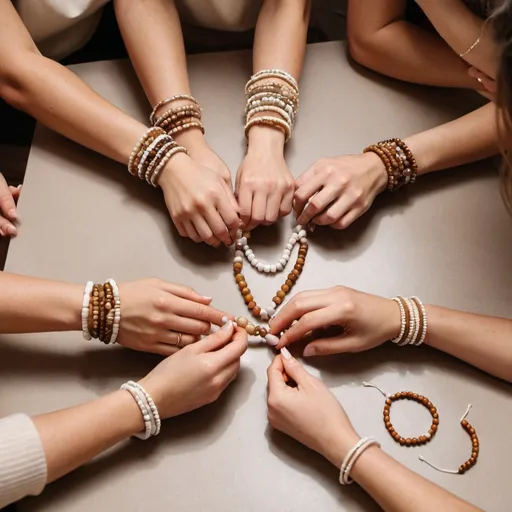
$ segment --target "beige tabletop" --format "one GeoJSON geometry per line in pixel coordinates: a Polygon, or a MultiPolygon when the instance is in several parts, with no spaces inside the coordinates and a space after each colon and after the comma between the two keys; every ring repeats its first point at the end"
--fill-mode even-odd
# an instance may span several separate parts
{"type": "MultiPolygon", "coordinates": [[[[337,471],[317,455],[268,427],[266,415],[266,369],[274,354],[264,346],[254,343],[244,357],[240,376],[216,404],[166,422],[160,437],[147,442],[129,441],[46,489],[42,496],[21,502],[20,511],[80,512],[118,510],[239,512],[366,511],[379,509],[357,486],[341,488],[337,471]]],[[[154,276],[187,284],[215,298],[215,306],[237,315],[247,312],[232,277],[230,252],[196,245],[178,237],[167,215],[160,192],[130,177],[122,167],[39,127],[34,141],[20,204],[21,225],[19,237],[11,244],[6,271],[77,282],[113,277],[119,281],[154,276]]],[[[310,255],[296,291],[342,284],[387,296],[418,294],[424,301],[487,314],[509,315],[512,304],[512,223],[501,204],[497,177],[488,164],[423,179],[408,193],[379,198],[371,212],[344,233],[318,229],[311,239],[310,255]]],[[[512,413],[510,386],[434,350],[389,346],[366,353],[308,361],[310,371],[323,379],[344,405],[360,434],[378,436],[385,450],[407,466],[490,512],[511,510],[512,413]],[[375,390],[362,388],[362,380],[373,381],[389,392],[411,390],[428,396],[439,408],[441,423],[435,441],[421,448],[402,448],[389,437],[382,422],[383,397],[375,390]],[[464,476],[439,474],[417,460],[420,453],[443,467],[456,468],[469,457],[471,443],[458,422],[469,402],[474,406],[469,418],[480,436],[481,453],[477,466],[464,476]]],[[[469,108],[466,95],[405,85],[351,68],[341,42],[309,46],[301,88],[301,113],[286,157],[296,177],[319,157],[361,151],[367,144],[392,136],[404,136],[458,116],[469,108]]],[[[1,337],[0,342],[0,416],[19,411],[35,414],[77,404],[114,390],[127,379],[141,377],[158,359],[152,356],[84,341],[80,333],[1,337]]],[[[240,52],[190,58],[191,89],[204,107],[208,140],[235,173],[246,149],[242,128],[243,86],[250,73],[250,53],[240,52]]],[[[145,119],[149,109],[128,62],[102,62],[77,66],[73,70],[105,97],[138,119],[145,119]]],[[[415,404],[399,404],[392,420],[403,436],[417,436],[429,427],[429,414],[415,404]]],[[[279,253],[294,221],[290,216],[272,228],[259,228],[254,235],[257,251],[269,258],[279,253]]],[[[271,298],[280,279],[250,274],[249,279],[259,303],[271,298]]]]}

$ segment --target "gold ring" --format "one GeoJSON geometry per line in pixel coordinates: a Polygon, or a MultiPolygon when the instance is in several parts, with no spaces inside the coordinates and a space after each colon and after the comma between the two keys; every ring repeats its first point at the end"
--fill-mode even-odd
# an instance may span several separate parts
{"type": "Polygon", "coordinates": [[[182,334],[180,331],[178,334],[178,339],[176,345],[177,348],[181,348],[182,334]]]}
{"type": "Polygon", "coordinates": [[[483,79],[479,77],[477,77],[477,81],[481,84],[483,84],[483,79]]]}

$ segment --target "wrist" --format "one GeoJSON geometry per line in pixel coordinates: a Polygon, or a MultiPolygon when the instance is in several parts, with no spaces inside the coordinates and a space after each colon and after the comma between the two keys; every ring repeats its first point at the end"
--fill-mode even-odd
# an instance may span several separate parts
{"type": "Polygon", "coordinates": [[[61,307],[57,309],[59,315],[63,324],[63,330],[68,331],[80,331],[82,328],[82,307],[85,285],[78,285],[66,283],[63,283],[60,291],[61,307]]]}
{"type": "Polygon", "coordinates": [[[247,154],[254,152],[260,153],[262,151],[273,154],[283,156],[285,140],[284,133],[280,130],[270,127],[262,125],[255,125],[249,130],[248,137],[248,147],[247,154]]]}
{"type": "Polygon", "coordinates": [[[130,437],[144,430],[144,420],[140,409],[136,401],[128,391],[124,390],[119,390],[111,394],[112,399],[115,400],[117,411],[116,418],[122,419],[122,423],[124,428],[123,437],[130,437]]]}
{"type": "Polygon", "coordinates": [[[336,435],[335,439],[330,440],[323,456],[332,463],[335,467],[339,469],[348,452],[358,443],[361,438],[355,431],[353,431],[347,435],[347,433],[341,431],[336,435]]]}
{"type": "Polygon", "coordinates": [[[162,171],[158,180],[158,185],[163,189],[169,186],[172,186],[175,176],[176,172],[182,171],[186,165],[190,163],[191,159],[186,153],[180,152],[172,157],[167,163],[162,171]]]}
{"type": "Polygon", "coordinates": [[[383,335],[384,340],[390,340],[396,338],[400,333],[402,323],[401,312],[400,307],[396,301],[392,299],[384,299],[386,302],[386,306],[382,309],[383,315],[382,317],[384,330],[383,335]]]}
{"type": "Polygon", "coordinates": [[[385,191],[388,185],[388,174],[385,166],[380,157],[376,154],[370,151],[371,152],[364,153],[363,157],[366,159],[369,167],[369,174],[372,179],[372,188],[376,195],[385,191]]]}
{"type": "Polygon", "coordinates": [[[205,137],[201,130],[197,129],[189,129],[174,135],[174,138],[179,145],[183,146],[190,152],[200,149],[204,149],[208,147],[205,137]]]}

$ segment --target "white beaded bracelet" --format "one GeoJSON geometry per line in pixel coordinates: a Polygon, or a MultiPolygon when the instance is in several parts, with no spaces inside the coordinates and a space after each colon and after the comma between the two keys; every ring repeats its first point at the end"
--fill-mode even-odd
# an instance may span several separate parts
{"type": "Polygon", "coordinates": [[[83,337],[89,342],[92,338],[92,337],[89,331],[88,324],[89,311],[90,299],[91,291],[92,293],[94,283],[92,281],[88,281],[85,286],[83,298],[81,317],[82,321],[82,329],[83,337]]]}
{"type": "Polygon", "coordinates": [[[143,432],[137,433],[134,436],[142,440],[147,440],[152,434],[153,426],[152,415],[149,406],[146,402],[144,394],[139,388],[133,386],[128,383],[124,383],[120,388],[129,392],[135,400],[142,414],[144,422],[145,428],[143,432]]]}
{"type": "Polygon", "coordinates": [[[138,165],[137,170],[137,174],[140,180],[145,179],[145,175],[146,175],[144,166],[147,159],[151,153],[157,146],[162,140],[168,139],[170,143],[172,140],[169,135],[165,134],[161,134],[154,139],[152,143],[148,146],[141,158],[138,165]]]}
{"type": "Polygon", "coordinates": [[[394,344],[399,344],[403,337],[405,332],[406,326],[406,318],[405,309],[402,303],[401,298],[402,297],[395,297],[391,300],[395,301],[398,305],[400,310],[401,324],[399,335],[391,340],[394,344]]]}
{"type": "Polygon", "coordinates": [[[422,322],[423,328],[419,340],[415,344],[415,346],[420,346],[425,340],[427,332],[428,325],[428,321],[426,311],[424,306],[422,302],[418,297],[414,296],[411,299],[419,309],[422,316],[422,322]]]}
{"type": "Polygon", "coordinates": [[[114,317],[114,321],[111,339],[110,341],[111,345],[116,343],[120,328],[121,314],[121,306],[119,289],[117,284],[114,279],[108,279],[107,282],[111,284],[113,292],[115,304],[114,306],[115,312],[114,317]]]}
{"type": "Polygon", "coordinates": [[[127,384],[131,386],[140,390],[143,394],[151,412],[152,418],[152,435],[159,435],[161,428],[161,420],[159,415],[158,410],[152,398],[142,385],[133,381],[128,381],[127,384]]]}
{"type": "Polygon", "coordinates": [[[376,439],[372,437],[367,437],[360,440],[348,453],[342,463],[340,469],[340,473],[339,480],[340,484],[345,485],[354,483],[350,476],[350,472],[353,466],[364,451],[366,451],[370,446],[375,445],[380,447],[380,443],[376,439]]]}
{"type": "Polygon", "coordinates": [[[270,78],[276,78],[280,79],[284,81],[292,88],[298,93],[298,84],[294,77],[285,71],[280,69],[269,69],[267,70],[261,70],[252,75],[251,79],[247,82],[245,90],[246,92],[256,82],[263,79],[270,78]]]}

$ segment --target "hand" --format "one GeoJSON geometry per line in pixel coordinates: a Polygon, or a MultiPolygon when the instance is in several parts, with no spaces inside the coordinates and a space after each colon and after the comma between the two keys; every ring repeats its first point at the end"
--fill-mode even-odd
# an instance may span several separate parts
{"type": "Polygon", "coordinates": [[[166,203],[172,219],[181,236],[191,238],[195,243],[204,242],[217,248],[222,242],[227,246],[232,244],[236,236],[236,232],[240,225],[240,220],[238,216],[238,205],[231,189],[218,173],[197,163],[185,154],[176,154],[168,163],[159,180],[159,184],[163,191],[166,203]]]}
{"type": "Polygon", "coordinates": [[[162,418],[177,416],[215,401],[226,388],[236,377],[240,368],[240,359],[247,349],[247,336],[246,331],[240,328],[234,329],[233,323],[229,321],[219,331],[192,345],[186,347],[176,354],[164,360],[140,382],[152,397],[162,418]]]}
{"type": "Polygon", "coordinates": [[[332,464],[339,468],[349,450],[358,442],[359,437],[353,428],[344,410],[336,398],[321,381],[310,375],[290,354],[287,349],[283,349],[282,354],[277,355],[267,372],[268,380],[268,418],[272,427],[288,435],[327,458],[332,464]],[[288,386],[284,378],[285,374],[295,381],[297,387],[288,386]]]}
{"type": "Polygon", "coordinates": [[[497,88],[495,80],[494,80],[476,68],[471,66],[468,70],[468,75],[478,81],[479,85],[477,89],[480,93],[491,101],[495,101],[496,99],[497,88]]]}
{"type": "Polygon", "coordinates": [[[323,158],[315,163],[297,179],[294,200],[294,208],[298,224],[306,225],[311,222],[318,225],[328,225],[336,229],[344,229],[367,211],[378,194],[386,189],[388,179],[386,170],[378,155],[371,153],[359,155],[349,155],[331,158],[323,158]]]}
{"type": "Polygon", "coordinates": [[[21,190],[21,185],[18,187],[9,186],[0,172],[0,236],[17,236],[17,229],[13,223],[17,218],[16,204],[15,203],[19,197],[21,190]]]}
{"type": "Polygon", "coordinates": [[[342,333],[336,336],[315,340],[308,344],[304,351],[304,356],[324,355],[351,352],[359,352],[373,348],[397,336],[401,326],[400,308],[394,301],[340,286],[336,286],[331,289],[301,292],[288,302],[270,323],[271,333],[276,335],[285,330],[276,349],[281,348],[299,340],[311,332],[321,334],[322,330],[332,327],[342,327],[342,333]]]}
{"type": "Polygon", "coordinates": [[[202,335],[210,332],[211,324],[222,325],[222,317],[228,315],[209,306],[211,298],[202,296],[190,288],[166,282],[156,278],[142,280],[119,284],[121,303],[121,327],[117,341],[122,345],[136,350],[152,352],[167,356],[176,352],[182,347],[197,342],[202,335]],[[180,347],[176,346],[180,340],[180,347]],[[181,332],[181,338],[177,338],[181,332]]]}
{"type": "Polygon", "coordinates": [[[286,216],[291,212],[294,187],[294,180],[289,170],[283,155],[284,136],[273,128],[254,126],[250,132],[248,152],[238,171],[236,179],[236,192],[239,203],[241,220],[245,229],[250,230],[261,224],[268,225],[276,222],[279,217],[286,216]],[[262,135],[258,130],[266,130],[262,135]]]}

